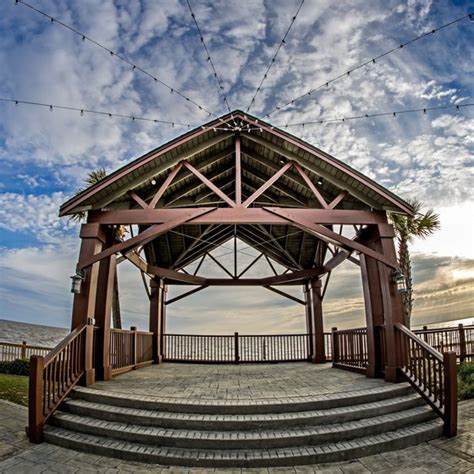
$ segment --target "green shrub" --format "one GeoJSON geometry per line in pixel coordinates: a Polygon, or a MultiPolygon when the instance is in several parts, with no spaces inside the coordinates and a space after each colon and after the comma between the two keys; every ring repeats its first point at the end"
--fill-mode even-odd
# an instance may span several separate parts
{"type": "Polygon", "coordinates": [[[0,361],[0,373],[18,375],[29,375],[29,359],[16,359],[12,361],[0,361]]]}
{"type": "Polygon", "coordinates": [[[458,393],[459,399],[463,400],[467,399],[474,398],[474,362],[464,362],[459,366],[458,371],[458,377],[459,381],[458,388],[458,393]]]}

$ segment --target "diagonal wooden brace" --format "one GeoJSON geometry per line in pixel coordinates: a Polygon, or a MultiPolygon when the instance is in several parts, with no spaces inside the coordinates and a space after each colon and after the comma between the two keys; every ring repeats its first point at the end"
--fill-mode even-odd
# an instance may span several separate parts
{"type": "Polygon", "coordinates": [[[371,249],[361,244],[336,233],[323,226],[301,218],[297,216],[289,210],[276,210],[273,208],[263,208],[269,212],[275,214],[288,220],[288,222],[303,230],[312,234],[324,241],[335,245],[346,250],[359,252],[371,257],[393,269],[397,269],[398,265],[396,262],[389,259],[382,254],[371,249]]]}

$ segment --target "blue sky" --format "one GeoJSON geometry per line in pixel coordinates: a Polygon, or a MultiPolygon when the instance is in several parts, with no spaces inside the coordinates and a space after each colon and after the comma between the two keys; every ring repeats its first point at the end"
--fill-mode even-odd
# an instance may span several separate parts
{"type": "MultiPolygon", "coordinates": [[[[102,165],[109,172],[183,132],[186,128],[97,116],[0,102],[0,318],[67,326],[70,316],[69,275],[73,273],[78,250],[77,225],[56,215],[60,204],[79,189],[87,172],[102,165]]],[[[427,241],[413,243],[416,291],[415,320],[420,322],[473,315],[474,254],[472,176],[474,109],[452,109],[442,111],[290,129],[293,133],[341,159],[405,198],[418,198],[441,214],[442,230],[427,241]]],[[[199,125],[208,120],[207,114],[117,59],[15,1],[2,0],[0,20],[0,97],[94,109],[199,125]]],[[[250,112],[259,117],[360,63],[418,35],[469,13],[469,2],[417,0],[397,1],[324,1],[306,0],[250,112]]],[[[274,125],[377,112],[473,102],[474,23],[466,19],[395,53],[270,116],[274,125]]],[[[30,0],[31,4],[65,22],[141,66],[215,113],[227,112],[185,1],[68,1],[30,0]]],[[[231,107],[245,111],[300,1],[193,1],[192,5],[231,107]]],[[[169,308],[171,330],[211,332],[253,331],[270,332],[302,330],[302,309],[262,290],[235,290],[223,292],[216,289],[200,293],[169,308]]],[[[325,305],[327,327],[359,325],[362,313],[358,270],[347,264],[333,278],[325,305]]],[[[124,266],[119,273],[126,324],[146,325],[147,302],[138,274],[124,266]]],[[[256,271],[269,274],[263,264],[256,271]]]]}

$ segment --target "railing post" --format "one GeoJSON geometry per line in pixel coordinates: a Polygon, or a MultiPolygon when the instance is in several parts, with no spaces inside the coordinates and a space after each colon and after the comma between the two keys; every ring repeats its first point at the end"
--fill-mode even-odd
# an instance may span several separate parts
{"type": "Polygon", "coordinates": [[[26,343],[27,345],[26,341],[22,341],[21,350],[21,359],[25,359],[26,357],[26,343]]]}
{"type": "Polygon", "coordinates": [[[461,322],[458,326],[459,335],[460,351],[460,363],[462,363],[465,361],[467,350],[466,345],[465,332],[464,327],[462,323],[461,322]]]}
{"type": "Polygon", "coordinates": [[[423,336],[424,341],[427,342],[428,342],[428,335],[426,331],[428,330],[428,327],[425,325],[422,330],[424,331],[423,336]]]}
{"type": "Polygon", "coordinates": [[[85,329],[84,348],[84,377],[82,383],[86,386],[90,385],[95,383],[95,370],[93,361],[94,357],[94,331],[93,320],[88,320],[88,323],[85,329]]]}
{"type": "Polygon", "coordinates": [[[444,435],[447,437],[451,437],[456,436],[457,432],[457,378],[456,353],[452,351],[443,353],[444,379],[445,383],[444,388],[444,400],[445,404],[444,411],[444,435]]]}
{"type": "Polygon", "coordinates": [[[332,347],[333,357],[333,365],[339,362],[339,348],[337,336],[336,331],[337,333],[337,327],[333,327],[332,329],[331,327],[332,347]]]}
{"type": "Polygon", "coordinates": [[[238,332],[235,332],[234,335],[234,363],[237,364],[238,364],[240,359],[239,352],[239,336],[238,332]]]}
{"type": "Polygon", "coordinates": [[[137,327],[131,325],[130,330],[132,333],[131,345],[131,349],[132,365],[135,367],[137,364],[137,327]]]}
{"type": "Polygon", "coordinates": [[[44,359],[42,356],[34,355],[30,357],[29,392],[29,409],[28,434],[30,442],[35,443],[40,443],[44,441],[43,430],[44,423],[43,404],[43,381],[44,359]]]}

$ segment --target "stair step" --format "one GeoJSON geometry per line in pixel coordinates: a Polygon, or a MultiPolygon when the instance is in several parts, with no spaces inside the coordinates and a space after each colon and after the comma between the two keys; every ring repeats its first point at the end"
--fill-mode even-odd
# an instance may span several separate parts
{"type": "Polygon", "coordinates": [[[219,430],[223,431],[232,430],[277,429],[290,428],[331,423],[340,423],[392,413],[424,405],[423,400],[411,389],[408,394],[393,398],[388,398],[368,403],[363,403],[352,406],[343,406],[335,408],[282,413],[237,414],[219,413],[213,414],[168,412],[145,409],[131,408],[92,402],[81,399],[68,399],[61,405],[61,409],[75,415],[97,418],[101,420],[147,426],[152,426],[171,429],[201,430],[219,430]]]}
{"type": "Polygon", "coordinates": [[[366,436],[355,440],[332,443],[327,443],[315,446],[302,446],[289,448],[225,450],[207,449],[203,450],[166,447],[147,446],[120,440],[113,440],[99,436],[73,432],[52,426],[45,426],[45,437],[47,441],[64,447],[117,458],[133,461],[172,465],[204,467],[244,467],[287,466],[340,461],[374,454],[388,450],[400,449],[409,446],[441,436],[443,423],[439,418],[431,421],[392,431],[372,436],[366,436]]]}
{"type": "Polygon", "coordinates": [[[391,431],[430,420],[436,416],[429,406],[424,405],[415,408],[355,421],[289,429],[285,430],[277,429],[269,431],[215,431],[177,430],[154,427],[136,426],[118,422],[110,422],[63,412],[59,412],[54,415],[50,422],[55,426],[68,430],[143,444],[158,446],[168,446],[185,448],[208,449],[235,449],[276,448],[318,444],[352,439],[391,431]]]}
{"type": "Polygon", "coordinates": [[[325,394],[326,395],[276,398],[239,399],[233,400],[199,399],[141,396],[84,387],[76,387],[72,394],[72,398],[121,407],[185,413],[196,413],[209,414],[218,413],[239,414],[291,412],[306,410],[318,410],[367,403],[405,395],[413,392],[409,384],[403,384],[380,386],[362,390],[325,394]]]}

